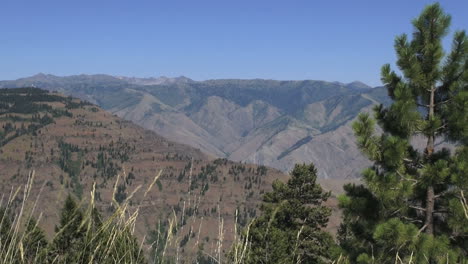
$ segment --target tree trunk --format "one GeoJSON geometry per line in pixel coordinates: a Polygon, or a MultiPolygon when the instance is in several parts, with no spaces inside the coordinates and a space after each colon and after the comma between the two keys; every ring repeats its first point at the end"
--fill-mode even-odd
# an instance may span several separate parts
{"type": "Polygon", "coordinates": [[[425,232],[428,234],[433,235],[434,231],[433,215],[434,209],[435,197],[434,190],[433,186],[429,186],[427,189],[426,198],[426,214],[425,225],[426,227],[425,232]]]}
{"type": "MultiPolygon", "coordinates": [[[[426,227],[425,232],[428,234],[433,235],[434,231],[433,214],[434,210],[435,200],[434,188],[431,184],[426,191],[426,206],[425,215],[426,213],[425,224],[426,227]]],[[[432,130],[428,138],[426,149],[426,157],[428,160],[433,153],[434,151],[434,144],[435,134],[432,130]]],[[[430,98],[428,116],[428,120],[432,120],[434,116],[435,98],[435,87],[433,86],[430,91],[430,98]]]]}
{"type": "MultiPolygon", "coordinates": [[[[429,105],[428,114],[427,118],[429,121],[433,119],[434,115],[435,102],[435,89],[433,86],[430,91],[430,100],[429,105]]],[[[428,139],[426,147],[426,153],[427,157],[429,157],[433,154],[434,150],[434,139],[435,135],[433,131],[431,131],[430,136],[429,134],[428,139]]]]}

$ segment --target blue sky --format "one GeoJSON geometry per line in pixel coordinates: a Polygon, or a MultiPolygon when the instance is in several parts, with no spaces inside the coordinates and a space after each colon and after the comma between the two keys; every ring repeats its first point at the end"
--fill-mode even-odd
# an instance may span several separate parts
{"type": "MultiPolygon", "coordinates": [[[[395,36],[412,30],[410,20],[419,14],[425,5],[434,2],[423,0],[395,0],[391,1],[361,0],[296,1],[230,0],[151,1],[89,0],[72,1],[58,0],[2,0],[0,20],[0,79],[14,79],[32,75],[40,72],[58,75],[89,74],[100,73],[142,77],[166,75],[171,77],[183,75],[198,80],[222,78],[260,78],[288,80],[310,79],[348,82],[360,80],[371,85],[380,85],[380,67],[385,63],[395,62],[393,42],[395,36]]],[[[468,29],[468,0],[447,0],[440,2],[446,12],[452,15],[452,29],[468,29]]]]}

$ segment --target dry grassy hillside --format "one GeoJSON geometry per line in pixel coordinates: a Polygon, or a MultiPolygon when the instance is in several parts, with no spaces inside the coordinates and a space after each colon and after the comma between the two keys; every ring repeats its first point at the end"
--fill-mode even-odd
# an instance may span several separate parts
{"type": "MultiPolygon", "coordinates": [[[[132,209],[141,208],[136,231],[141,239],[158,226],[167,228],[167,220],[176,220],[178,229],[169,252],[191,258],[198,250],[213,255],[220,246],[223,252],[227,251],[234,238],[234,224],[237,210],[237,221],[240,227],[257,214],[262,193],[269,189],[274,179],[286,180],[287,176],[279,171],[262,166],[232,162],[225,159],[215,159],[194,148],[168,141],[154,133],[108,113],[94,105],[68,97],[35,89],[0,90],[0,167],[1,193],[5,197],[17,186],[24,185],[30,171],[35,169],[36,177],[33,189],[33,197],[39,197],[38,210],[42,214],[40,224],[48,233],[52,233],[58,219],[58,212],[67,194],[72,193],[86,201],[93,184],[96,183],[96,199],[100,210],[104,213],[113,212],[111,200],[116,187],[114,198],[121,202],[140,188],[131,199],[132,209]],[[147,196],[142,196],[161,170],[162,173],[147,196]]],[[[332,198],[330,204],[337,204],[332,198]]]]}

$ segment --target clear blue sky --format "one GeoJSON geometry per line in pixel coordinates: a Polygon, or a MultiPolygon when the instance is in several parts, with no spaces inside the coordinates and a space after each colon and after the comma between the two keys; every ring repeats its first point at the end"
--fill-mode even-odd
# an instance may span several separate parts
{"type": "MultiPolygon", "coordinates": [[[[410,20],[418,15],[426,4],[434,2],[423,0],[395,0],[389,1],[365,0],[305,0],[301,1],[289,0],[280,1],[270,0],[212,0],[125,1],[83,0],[68,1],[64,0],[2,0],[0,7],[0,79],[13,79],[32,75],[40,72],[61,75],[104,73],[109,74],[144,77],[165,75],[170,77],[184,75],[197,80],[225,78],[314,79],[346,82],[360,80],[372,85],[380,85],[379,72],[382,64],[395,61],[393,42],[395,36],[412,30],[410,20]]],[[[452,29],[468,29],[468,0],[447,0],[440,2],[447,12],[452,15],[452,29]]]]}

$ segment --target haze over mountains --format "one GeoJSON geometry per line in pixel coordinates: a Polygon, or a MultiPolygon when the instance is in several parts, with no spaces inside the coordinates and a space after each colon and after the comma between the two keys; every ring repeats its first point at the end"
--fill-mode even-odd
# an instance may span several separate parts
{"type": "Polygon", "coordinates": [[[372,88],[360,82],[345,84],[337,82],[313,81],[283,81],[256,79],[252,80],[240,80],[236,79],[222,80],[194,81],[186,77],[170,78],[135,78],[105,75],[81,75],[62,77],[52,75],[40,74],[34,76],[13,81],[1,81],[0,87],[15,87],[34,86],[50,90],[54,90],[92,102],[117,115],[154,131],[171,140],[191,145],[211,155],[233,160],[266,165],[288,172],[296,162],[314,162],[318,168],[321,178],[355,178],[369,163],[357,149],[350,123],[360,112],[369,111],[373,105],[388,102],[386,90],[382,88],[372,88]]]}

